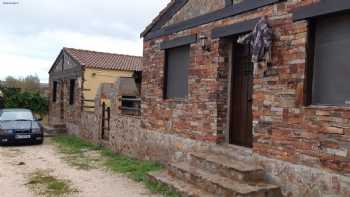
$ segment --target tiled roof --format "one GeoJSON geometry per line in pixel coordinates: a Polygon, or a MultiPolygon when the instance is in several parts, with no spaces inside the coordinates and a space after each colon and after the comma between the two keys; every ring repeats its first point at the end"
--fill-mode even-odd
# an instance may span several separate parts
{"type": "Polygon", "coordinates": [[[110,53],[100,52],[85,50],[69,48],[64,48],[63,50],[82,65],[87,68],[106,69],[126,71],[142,71],[142,57],[138,56],[134,56],[117,54],[110,53]]]}

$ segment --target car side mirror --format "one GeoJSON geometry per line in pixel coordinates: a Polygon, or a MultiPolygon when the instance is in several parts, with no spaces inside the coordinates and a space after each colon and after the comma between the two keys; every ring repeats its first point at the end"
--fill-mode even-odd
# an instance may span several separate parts
{"type": "Polygon", "coordinates": [[[43,120],[42,118],[37,118],[37,122],[38,120],[39,122],[43,120]]]}

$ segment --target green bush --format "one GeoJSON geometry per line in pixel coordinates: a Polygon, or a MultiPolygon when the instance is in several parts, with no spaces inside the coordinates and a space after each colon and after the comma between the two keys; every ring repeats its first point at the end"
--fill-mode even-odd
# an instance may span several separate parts
{"type": "Polygon", "coordinates": [[[23,92],[19,89],[9,88],[3,88],[2,91],[4,95],[4,102],[5,108],[24,108],[32,110],[33,112],[42,116],[46,115],[48,111],[48,99],[44,97],[38,92],[23,92]]]}

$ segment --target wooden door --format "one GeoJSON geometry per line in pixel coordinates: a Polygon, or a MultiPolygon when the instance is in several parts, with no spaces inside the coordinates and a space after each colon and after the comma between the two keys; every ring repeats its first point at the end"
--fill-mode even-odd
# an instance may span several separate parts
{"type": "Polygon", "coordinates": [[[254,66],[251,62],[251,57],[249,54],[249,47],[245,45],[241,45],[236,43],[233,46],[232,63],[231,92],[230,98],[231,102],[230,113],[230,135],[229,140],[230,144],[240,145],[238,146],[252,147],[253,142],[252,125],[252,102],[253,80],[253,70],[254,66]]]}

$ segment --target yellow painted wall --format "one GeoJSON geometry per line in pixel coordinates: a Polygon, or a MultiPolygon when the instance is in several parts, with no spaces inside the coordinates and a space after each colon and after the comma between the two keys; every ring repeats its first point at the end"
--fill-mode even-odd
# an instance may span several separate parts
{"type": "Polygon", "coordinates": [[[97,91],[101,83],[113,83],[120,77],[132,77],[133,73],[132,71],[120,71],[110,70],[90,69],[86,69],[84,73],[85,82],[84,83],[84,89],[90,89],[90,91],[84,91],[84,98],[88,100],[94,100],[96,96],[97,91]]]}

